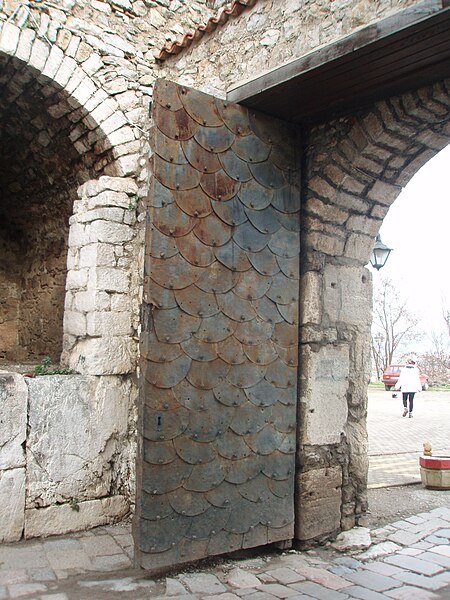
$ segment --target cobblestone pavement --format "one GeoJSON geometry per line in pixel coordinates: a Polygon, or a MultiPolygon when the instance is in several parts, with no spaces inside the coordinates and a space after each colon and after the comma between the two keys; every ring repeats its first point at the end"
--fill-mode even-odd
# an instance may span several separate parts
{"type": "Polygon", "coordinates": [[[419,456],[423,453],[423,443],[428,441],[433,445],[433,455],[445,454],[450,456],[450,393],[427,391],[416,395],[413,419],[402,418],[402,402],[400,392],[396,399],[392,398],[392,393],[381,390],[369,390],[368,411],[369,455],[369,488],[382,487],[420,482],[419,456]]]}
{"type": "Polygon", "coordinates": [[[420,513],[371,532],[372,544],[368,549],[351,552],[339,552],[329,545],[312,551],[294,551],[266,553],[255,558],[213,561],[191,570],[185,570],[160,579],[147,578],[131,567],[131,538],[128,525],[119,525],[99,528],[82,534],[3,545],[0,549],[0,599],[73,600],[110,600],[126,598],[132,600],[167,598],[186,600],[285,600],[346,600],[356,598],[364,600],[392,599],[405,600],[450,599],[450,495],[444,491],[446,505],[426,513],[420,513]]]}

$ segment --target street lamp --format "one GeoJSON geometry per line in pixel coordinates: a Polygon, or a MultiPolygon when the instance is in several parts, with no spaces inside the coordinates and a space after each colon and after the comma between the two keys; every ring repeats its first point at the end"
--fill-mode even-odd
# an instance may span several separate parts
{"type": "Polygon", "coordinates": [[[375,244],[372,253],[370,261],[372,267],[378,270],[384,266],[392,249],[388,248],[381,240],[380,235],[377,235],[375,244]]]}

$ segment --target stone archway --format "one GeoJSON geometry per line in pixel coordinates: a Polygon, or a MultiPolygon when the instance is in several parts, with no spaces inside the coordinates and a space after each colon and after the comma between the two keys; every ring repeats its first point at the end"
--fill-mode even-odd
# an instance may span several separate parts
{"type": "Polygon", "coordinates": [[[134,131],[117,105],[90,77],[99,67],[100,57],[93,52],[83,63],[78,63],[59,48],[38,37],[33,29],[21,28],[7,22],[2,27],[0,37],[1,106],[0,127],[2,142],[0,153],[0,174],[2,193],[0,205],[1,252],[0,265],[2,295],[0,331],[2,360],[34,362],[46,354],[58,362],[63,346],[63,320],[69,223],[77,197],[77,188],[83,183],[103,175],[119,177],[130,173],[130,164],[122,145],[136,140],[134,131]]]}
{"type": "Polygon", "coordinates": [[[368,109],[310,128],[306,144],[305,174],[305,195],[303,203],[303,247],[300,362],[302,366],[300,414],[302,425],[298,455],[299,473],[297,483],[297,537],[300,541],[319,537],[339,528],[347,529],[357,523],[366,510],[367,450],[366,416],[370,358],[369,346],[372,303],[371,274],[363,267],[368,262],[375,238],[384,217],[401,190],[422,165],[449,143],[450,133],[450,81],[445,81],[378,102],[368,109]]]}

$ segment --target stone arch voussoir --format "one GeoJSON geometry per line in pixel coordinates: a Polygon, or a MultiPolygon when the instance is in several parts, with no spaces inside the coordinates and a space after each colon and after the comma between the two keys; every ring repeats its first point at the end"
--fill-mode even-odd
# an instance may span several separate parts
{"type": "Polygon", "coordinates": [[[50,45],[47,41],[38,37],[33,29],[25,27],[21,28],[10,22],[4,22],[0,27],[0,57],[8,57],[34,72],[37,79],[44,87],[49,85],[62,92],[63,98],[47,110],[54,119],[70,113],[73,126],[70,137],[80,156],[91,149],[98,155],[110,155],[97,165],[96,170],[112,176],[133,176],[137,162],[137,157],[133,160],[123,154],[118,147],[136,139],[135,129],[113,98],[98,85],[93,77],[102,64],[100,56],[93,50],[88,59],[83,62],[78,62],[55,44],[50,45]]]}

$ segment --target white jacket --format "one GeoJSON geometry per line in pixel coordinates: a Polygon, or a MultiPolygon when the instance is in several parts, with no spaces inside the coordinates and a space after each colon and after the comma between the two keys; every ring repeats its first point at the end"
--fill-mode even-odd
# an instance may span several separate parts
{"type": "Polygon", "coordinates": [[[395,388],[404,392],[419,392],[423,389],[420,380],[420,373],[417,367],[413,365],[407,365],[401,369],[400,375],[395,388]]]}

